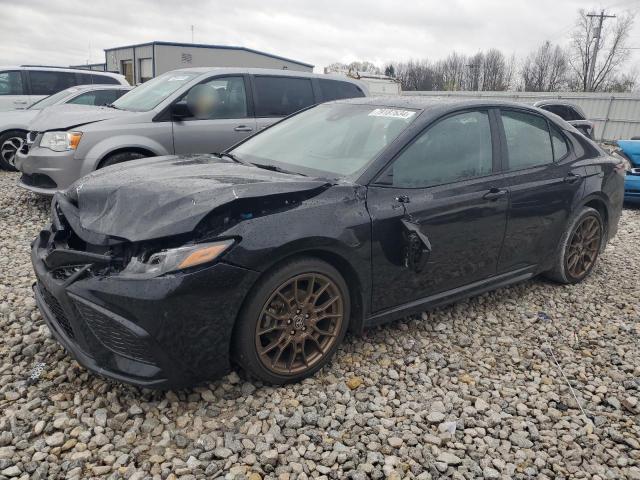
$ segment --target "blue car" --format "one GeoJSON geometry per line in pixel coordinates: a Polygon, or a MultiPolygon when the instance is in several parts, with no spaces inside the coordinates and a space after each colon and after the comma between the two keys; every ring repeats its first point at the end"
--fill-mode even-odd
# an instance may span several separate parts
{"type": "Polygon", "coordinates": [[[625,194],[624,198],[626,202],[640,205],[640,140],[618,140],[616,144],[620,147],[621,152],[629,163],[625,178],[625,194]]]}

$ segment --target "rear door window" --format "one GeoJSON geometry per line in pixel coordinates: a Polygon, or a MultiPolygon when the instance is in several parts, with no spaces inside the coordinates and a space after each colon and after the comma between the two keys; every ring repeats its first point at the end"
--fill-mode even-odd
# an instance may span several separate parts
{"type": "Polygon", "coordinates": [[[255,111],[257,117],[281,117],[286,116],[314,104],[315,102],[311,81],[310,79],[302,78],[285,77],[263,76],[254,76],[255,94],[255,111]]]}
{"type": "Polygon", "coordinates": [[[22,76],[20,71],[2,71],[0,74],[0,95],[21,95],[25,94],[22,80],[22,76]]]}
{"type": "Polygon", "coordinates": [[[502,111],[501,114],[508,151],[508,164],[510,170],[518,170],[552,163],[554,158],[547,121],[541,116],[515,111],[502,111]]]}
{"type": "Polygon", "coordinates": [[[68,72],[46,71],[37,71],[33,70],[28,72],[31,86],[31,93],[34,95],[50,95],[65,89],[77,85],[75,73],[68,72]]]}
{"type": "Polygon", "coordinates": [[[322,97],[322,101],[329,101],[347,98],[364,97],[364,94],[358,86],[352,83],[348,82],[334,80],[320,79],[319,84],[322,97]]]}

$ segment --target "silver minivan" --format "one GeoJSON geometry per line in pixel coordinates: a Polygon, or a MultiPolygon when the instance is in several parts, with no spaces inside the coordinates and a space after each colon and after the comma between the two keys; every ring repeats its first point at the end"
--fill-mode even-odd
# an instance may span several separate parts
{"type": "Polygon", "coordinates": [[[123,96],[108,107],[78,109],[73,106],[59,106],[46,109],[31,122],[25,145],[16,156],[15,165],[23,174],[20,181],[22,187],[41,194],[51,194],[66,188],[79,178],[99,168],[143,157],[178,154],[219,152],[290,114],[314,104],[337,99],[367,96],[368,92],[364,83],[345,77],[281,70],[236,68],[190,68],[169,72],[148,81],[123,96]]]}
{"type": "Polygon", "coordinates": [[[68,88],[44,98],[34,103],[25,110],[12,110],[0,112],[0,169],[14,170],[14,160],[15,154],[22,146],[26,137],[28,125],[43,109],[56,105],[69,104],[100,106],[112,103],[133,87],[123,85],[82,85],[68,88]]]}

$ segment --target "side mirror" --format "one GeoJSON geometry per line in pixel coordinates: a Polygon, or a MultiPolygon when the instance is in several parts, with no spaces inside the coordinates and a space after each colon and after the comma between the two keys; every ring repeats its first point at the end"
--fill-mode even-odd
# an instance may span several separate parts
{"type": "Polygon", "coordinates": [[[171,107],[171,114],[173,118],[180,119],[188,118],[193,116],[193,115],[186,101],[182,100],[184,101],[179,101],[175,103],[171,107]]]}

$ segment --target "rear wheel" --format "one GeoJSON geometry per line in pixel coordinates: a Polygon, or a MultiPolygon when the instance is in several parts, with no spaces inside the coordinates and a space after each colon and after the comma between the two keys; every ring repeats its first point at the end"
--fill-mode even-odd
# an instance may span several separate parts
{"type": "Polygon", "coordinates": [[[18,130],[4,132],[0,136],[0,168],[11,171],[16,171],[15,164],[15,156],[16,154],[24,144],[26,137],[26,132],[18,130]]]}
{"type": "Polygon", "coordinates": [[[556,258],[554,269],[545,275],[550,278],[561,283],[571,284],[580,282],[589,274],[595,265],[601,248],[604,236],[604,225],[600,213],[595,209],[588,207],[583,207],[570,221],[566,231],[562,236],[556,258]]]}
{"type": "Polygon", "coordinates": [[[347,285],[338,271],[326,262],[309,258],[290,260],[266,276],[254,290],[240,315],[234,338],[236,359],[243,369],[252,376],[271,384],[280,384],[298,381],[313,374],[329,361],[343,339],[348,326],[350,303],[347,285]]]}
{"type": "Polygon", "coordinates": [[[121,153],[116,153],[109,156],[105,159],[101,163],[99,168],[102,168],[132,160],[149,157],[151,155],[146,155],[139,152],[119,152],[121,153]]]}

